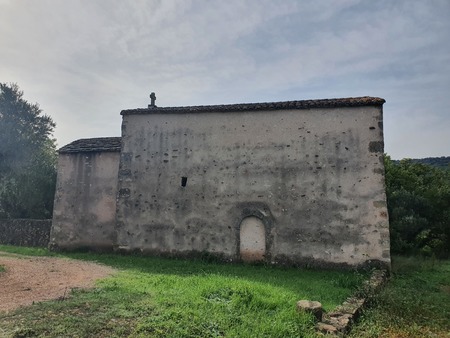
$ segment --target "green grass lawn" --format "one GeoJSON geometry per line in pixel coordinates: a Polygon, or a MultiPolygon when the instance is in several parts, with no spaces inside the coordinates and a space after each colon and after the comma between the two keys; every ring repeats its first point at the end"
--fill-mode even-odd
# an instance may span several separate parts
{"type": "Polygon", "coordinates": [[[371,308],[367,309],[359,322],[353,329],[351,333],[351,337],[450,337],[450,261],[437,261],[429,259],[423,259],[416,257],[394,257],[392,265],[393,269],[391,280],[375,299],[371,308]]]}
{"type": "MultiPolygon", "coordinates": [[[[63,254],[68,257],[99,262],[120,269],[118,274],[98,282],[94,290],[73,292],[70,298],[60,301],[39,303],[7,315],[0,313],[0,329],[8,337],[211,337],[315,337],[314,323],[311,317],[297,312],[295,306],[299,299],[319,300],[328,311],[339,304],[359,286],[364,277],[360,273],[245,265],[212,263],[199,260],[191,261],[133,256],[81,254],[63,254]]],[[[47,250],[0,246],[0,250],[37,255],[47,255],[47,250]]]]}
{"type": "MultiPolygon", "coordinates": [[[[11,337],[316,337],[312,317],[295,312],[295,302],[301,298],[322,301],[326,310],[331,310],[355,290],[364,276],[354,272],[345,272],[293,269],[275,267],[225,264],[134,256],[50,253],[44,249],[37,249],[0,246],[0,251],[31,255],[47,255],[67,257],[99,262],[117,268],[118,274],[98,282],[95,289],[87,291],[80,290],[73,292],[70,298],[63,301],[43,302],[17,311],[11,314],[0,314],[0,336],[11,337]]],[[[450,327],[450,261],[440,261],[411,258],[394,257],[391,280],[376,298],[350,333],[350,337],[449,337],[450,327]]]]}

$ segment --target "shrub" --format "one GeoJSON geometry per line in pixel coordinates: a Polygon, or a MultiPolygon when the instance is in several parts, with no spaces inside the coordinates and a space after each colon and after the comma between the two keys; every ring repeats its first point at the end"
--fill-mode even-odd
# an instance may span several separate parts
{"type": "Polygon", "coordinates": [[[407,159],[396,162],[392,161],[389,156],[385,156],[386,180],[386,189],[390,224],[391,228],[391,248],[393,253],[402,254],[419,254],[444,258],[450,256],[450,170],[443,169],[420,163],[407,159]]]}

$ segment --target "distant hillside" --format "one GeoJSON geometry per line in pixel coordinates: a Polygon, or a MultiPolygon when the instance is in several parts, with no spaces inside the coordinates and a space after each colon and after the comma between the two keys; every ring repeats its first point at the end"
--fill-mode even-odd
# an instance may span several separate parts
{"type": "MultiPolygon", "coordinates": [[[[411,159],[413,162],[425,164],[434,166],[436,167],[450,169],[450,156],[444,157],[445,156],[441,157],[431,157],[419,159],[411,159]]],[[[400,162],[397,160],[393,162],[400,162]]]]}

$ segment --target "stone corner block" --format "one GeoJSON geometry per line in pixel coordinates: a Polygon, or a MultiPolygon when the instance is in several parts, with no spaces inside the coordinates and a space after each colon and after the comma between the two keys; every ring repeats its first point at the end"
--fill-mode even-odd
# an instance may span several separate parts
{"type": "Polygon", "coordinates": [[[301,312],[305,312],[313,314],[317,321],[321,321],[322,320],[323,312],[322,304],[319,302],[315,301],[303,300],[299,300],[297,303],[297,310],[301,312]]]}

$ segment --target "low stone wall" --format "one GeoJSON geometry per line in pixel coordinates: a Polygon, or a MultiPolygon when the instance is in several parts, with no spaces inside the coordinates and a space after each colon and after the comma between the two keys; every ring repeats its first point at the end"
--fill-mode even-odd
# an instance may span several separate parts
{"type": "Polygon", "coordinates": [[[323,312],[322,303],[315,301],[303,300],[297,301],[297,309],[301,312],[307,312],[313,314],[318,322],[316,326],[317,331],[328,336],[335,336],[344,337],[350,330],[355,321],[356,321],[365,307],[368,306],[369,301],[378,293],[388,278],[388,270],[374,270],[370,278],[363,283],[362,288],[357,291],[353,296],[349,297],[340,305],[331,312],[327,313],[323,312]]]}
{"type": "Polygon", "coordinates": [[[51,225],[52,225],[52,220],[17,219],[7,220],[0,220],[0,244],[35,247],[47,247],[49,241],[51,225]]]}
{"type": "Polygon", "coordinates": [[[319,331],[328,333],[344,335],[349,332],[352,326],[359,317],[363,310],[380,290],[387,280],[388,276],[388,271],[384,270],[374,270],[370,278],[364,282],[362,288],[354,295],[346,299],[343,304],[339,306],[333,311],[326,314],[322,320],[322,323],[318,323],[318,327],[319,331]]]}

